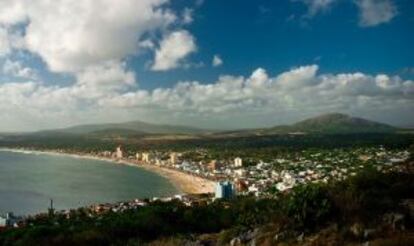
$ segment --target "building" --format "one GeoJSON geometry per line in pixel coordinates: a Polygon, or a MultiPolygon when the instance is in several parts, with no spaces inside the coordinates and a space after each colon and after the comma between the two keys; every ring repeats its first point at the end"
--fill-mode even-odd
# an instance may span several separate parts
{"type": "Polygon", "coordinates": [[[0,216],[0,228],[9,227],[18,227],[18,223],[22,220],[20,219],[22,218],[14,216],[13,213],[9,212],[4,216],[0,216]]]}
{"type": "Polygon", "coordinates": [[[111,157],[112,152],[110,151],[103,151],[102,153],[101,151],[101,156],[106,157],[111,157]]]}
{"type": "Polygon", "coordinates": [[[217,161],[216,160],[212,160],[208,165],[208,169],[211,171],[215,171],[220,169],[221,168],[221,164],[217,161]]]}
{"type": "Polygon", "coordinates": [[[170,163],[174,165],[177,164],[178,160],[178,154],[174,152],[170,153],[170,163]]]}
{"type": "Polygon", "coordinates": [[[2,216],[0,216],[0,228],[5,227],[6,227],[7,223],[7,218],[2,216]]]}
{"type": "Polygon", "coordinates": [[[237,167],[242,167],[242,159],[238,157],[234,159],[234,166],[237,167]]]}
{"type": "Polygon", "coordinates": [[[239,179],[235,179],[234,181],[235,185],[233,186],[235,186],[235,190],[238,192],[243,192],[248,190],[249,186],[247,181],[245,180],[239,179]]]}
{"type": "Polygon", "coordinates": [[[124,154],[124,153],[121,146],[118,146],[116,149],[115,156],[116,158],[121,159],[123,158],[124,154]]]}
{"type": "Polygon", "coordinates": [[[217,199],[228,199],[234,196],[234,187],[232,183],[228,181],[222,181],[224,182],[219,182],[216,184],[215,197],[217,199]]]}
{"type": "Polygon", "coordinates": [[[143,153],[142,154],[142,161],[147,162],[151,162],[152,158],[152,155],[150,153],[146,152],[145,152],[143,153]]]}
{"type": "Polygon", "coordinates": [[[135,160],[140,160],[142,156],[141,155],[140,153],[136,153],[135,158],[137,159],[135,160]]]}

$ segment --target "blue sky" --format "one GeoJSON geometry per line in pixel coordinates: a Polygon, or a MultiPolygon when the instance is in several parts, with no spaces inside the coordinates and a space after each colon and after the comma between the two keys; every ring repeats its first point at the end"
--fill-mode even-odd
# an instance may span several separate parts
{"type": "Polygon", "coordinates": [[[330,112],[341,112],[398,125],[414,125],[413,99],[414,87],[414,2],[409,0],[242,0],[196,0],[192,1],[178,0],[87,0],[75,3],[65,0],[51,2],[38,0],[30,4],[22,0],[4,0],[0,5],[0,108],[4,113],[0,131],[32,130],[86,123],[138,120],[216,128],[258,127],[289,123],[314,115],[330,112]]]}
{"type": "Polygon", "coordinates": [[[399,10],[398,15],[389,22],[370,27],[361,27],[358,23],[358,7],[351,1],[338,1],[334,3],[327,9],[311,18],[302,17],[307,14],[307,6],[301,2],[260,0],[254,1],[244,1],[231,0],[227,1],[205,1],[194,13],[194,23],[188,28],[197,39],[200,52],[191,56],[192,62],[197,63],[203,62],[205,66],[194,69],[183,69],[171,71],[167,73],[149,73],[142,65],[142,59],[131,65],[134,69],[138,69],[147,88],[153,88],[159,86],[171,86],[178,80],[199,80],[213,82],[221,73],[249,75],[250,71],[258,67],[263,67],[273,73],[278,73],[295,66],[316,63],[320,65],[322,72],[332,73],[353,72],[400,74],[405,77],[411,74],[403,74],[404,68],[414,67],[414,50],[412,46],[414,42],[414,18],[413,14],[414,6],[413,1],[396,1],[395,4],[399,10]],[[225,62],[223,66],[219,68],[210,67],[211,59],[215,54],[219,54],[225,62]]]}

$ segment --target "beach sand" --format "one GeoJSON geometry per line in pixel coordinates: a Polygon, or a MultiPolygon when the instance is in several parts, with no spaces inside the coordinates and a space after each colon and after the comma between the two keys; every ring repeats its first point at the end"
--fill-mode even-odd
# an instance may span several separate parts
{"type": "Polygon", "coordinates": [[[176,170],[160,167],[155,165],[143,164],[139,164],[138,167],[141,167],[147,170],[155,172],[160,175],[166,178],[179,190],[184,193],[189,194],[193,194],[212,193],[214,192],[215,182],[210,180],[205,179],[200,177],[185,173],[176,170]]]}

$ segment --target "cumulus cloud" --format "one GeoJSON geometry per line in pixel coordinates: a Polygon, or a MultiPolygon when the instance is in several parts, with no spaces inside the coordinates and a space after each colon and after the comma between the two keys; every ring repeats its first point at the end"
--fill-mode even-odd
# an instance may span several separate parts
{"type": "Polygon", "coordinates": [[[164,37],[160,44],[160,47],[156,50],[154,63],[151,69],[154,71],[165,71],[176,68],[182,65],[182,60],[190,54],[196,51],[197,47],[196,46],[194,37],[187,31],[183,30],[179,30],[171,33],[164,37]]]}
{"type": "Polygon", "coordinates": [[[130,71],[127,71],[125,63],[120,63],[111,61],[100,65],[90,66],[86,68],[77,74],[77,86],[90,87],[96,91],[100,91],[104,89],[105,91],[114,92],[132,87],[136,85],[135,76],[134,72],[130,71]]]}
{"type": "MultiPolygon", "coordinates": [[[[263,68],[255,69],[249,77],[223,75],[214,83],[208,84],[197,81],[183,81],[170,88],[158,88],[152,91],[140,89],[125,90],[121,87],[113,87],[112,81],[118,81],[126,87],[134,86],[135,81],[123,64],[107,64],[94,70],[100,71],[89,74],[87,70],[78,79],[78,83],[68,87],[47,86],[30,82],[24,83],[7,83],[0,86],[0,109],[7,118],[5,122],[18,121],[23,114],[26,120],[32,119],[40,125],[61,124],[68,125],[76,119],[76,123],[98,121],[130,120],[140,118],[172,121],[183,124],[196,124],[203,122],[204,126],[216,127],[214,126],[253,127],[261,126],[265,122],[269,124],[277,124],[320,113],[338,111],[393,123],[397,120],[414,116],[414,81],[384,74],[372,75],[362,73],[318,74],[319,67],[315,65],[297,67],[271,77],[263,68]],[[99,78],[95,74],[103,74],[99,78]]],[[[5,128],[5,123],[1,123],[0,127],[5,128]]]]}
{"type": "Polygon", "coordinates": [[[62,0],[54,1],[40,0],[36,1],[14,0],[6,0],[1,2],[0,15],[0,24],[10,26],[21,25],[25,26],[24,39],[26,49],[40,56],[53,72],[76,72],[87,66],[113,60],[119,60],[138,51],[140,47],[138,41],[146,34],[153,31],[164,29],[176,21],[177,17],[169,10],[163,7],[167,0],[120,0],[115,2],[108,0],[96,0],[76,1],[62,0]]]}
{"type": "Polygon", "coordinates": [[[356,3],[358,7],[360,12],[359,17],[360,17],[359,21],[359,25],[363,27],[369,27],[374,26],[391,21],[398,13],[397,8],[391,0],[357,0],[356,3]]]}
{"type": "Polygon", "coordinates": [[[219,55],[214,55],[212,62],[212,66],[215,67],[221,66],[223,63],[223,61],[219,55]]]}

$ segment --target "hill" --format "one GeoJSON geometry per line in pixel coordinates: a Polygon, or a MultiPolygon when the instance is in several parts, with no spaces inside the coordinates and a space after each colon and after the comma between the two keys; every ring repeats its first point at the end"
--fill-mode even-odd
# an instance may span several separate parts
{"type": "Polygon", "coordinates": [[[104,135],[137,135],[160,134],[196,134],[205,133],[209,131],[207,130],[193,127],[172,125],[160,124],[156,124],[148,123],[140,121],[132,121],[130,122],[120,123],[98,124],[80,125],[67,128],[58,129],[36,132],[35,135],[52,135],[58,133],[64,134],[83,135],[91,135],[95,136],[104,135]]]}
{"type": "Polygon", "coordinates": [[[272,128],[265,130],[265,132],[269,132],[294,133],[333,133],[338,134],[361,133],[389,133],[393,132],[397,130],[395,127],[385,124],[361,118],[349,116],[349,115],[337,113],[330,113],[307,119],[288,126],[276,126],[272,128]]]}
{"type": "Polygon", "coordinates": [[[162,124],[155,124],[139,121],[135,121],[120,123],[80,125],[67,128],[48,130],[31,133],[20,134],[2,135],[3,140],[20,138],[20,140],[31,139],[57,139],[83,137],[97,139],[114,139],[145,140],[143,139],[161,141],[168,140],[191,139],[205,140],[218,139],[233,139],[243,137],[262,137],[276,135],[334,134],[338,134],[391,133],[411,133],[411,129],[404,129],[398,128],[385,124],[365,119],[338,113],[332,113],[317,116],[289,125],[281,125],[268,128],[246,129],[242,129],[227,131],[209,130],[193,127],[162,124]]]}

